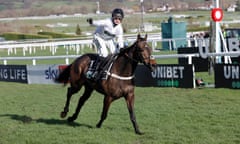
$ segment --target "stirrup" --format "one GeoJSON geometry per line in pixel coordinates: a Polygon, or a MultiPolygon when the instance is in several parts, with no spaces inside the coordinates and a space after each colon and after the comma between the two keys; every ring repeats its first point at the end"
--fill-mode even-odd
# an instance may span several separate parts
{"type": "Polygon", "coordinates": [[[93,75],[93,71],[87,71],[85,75],[87,79],[91,79],[93,75]]]}

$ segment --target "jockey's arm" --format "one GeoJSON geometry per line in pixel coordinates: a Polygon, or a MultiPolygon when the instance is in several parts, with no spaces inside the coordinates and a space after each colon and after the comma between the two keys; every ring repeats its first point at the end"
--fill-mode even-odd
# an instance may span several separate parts
{"type": "Polygon", "coordinates": [[[123,36],[122,35],[118,35],[116,38],[116,41],[119,49],[123,48],[124,46],[123,36]]]}
{"type": "Polygon", "coordinates": [[[93,26],[108,26],[109,24],[109,22],[105,19],[103,20],[93,20],[92,23],[93,26]]]}
{"type": "Polygon", "coordinates": [[[119,50],[120,49],[124,47],[124,43],[123,34],[123,30],[121,26],[117,29],[116,34],[116,41],[118,45],[119,50]]]}

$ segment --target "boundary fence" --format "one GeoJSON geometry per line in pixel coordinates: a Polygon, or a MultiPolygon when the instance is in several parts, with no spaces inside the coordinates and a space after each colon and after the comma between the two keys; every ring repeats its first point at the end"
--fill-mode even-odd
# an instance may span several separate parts
{"type": "MultiPolygon", "coordinates": [[[[194,57],[199,57],[203,58],[221,56],[226,57],[224,56],[239,57],[240,55],[240,51],[236,47],[237,51],[224,52],[218,53],[210,53],[207,49],[209,47],[204,47],[201,43],[198,48],[199,52],[198,53],[184,54],[176,54],[158,55],[154,55],[155,59],[174,58],[188,58],[188,65],[181,65],[177,64],[173,65],[158,65],[156,71],[151,73],[146,71],[144,76],[142,76],[144,69],[138,70],[136,74],[136,78],[138,75],[138,86],[146,86],[169,87],[174,87],[195,88],[195,81],[194,72],[195,74],[194,66],[192,61],[194,57]],[[148,80],[148,83],[141,83],[141,82],[148,80]],[[191,78],[188,77],[192,74],[191,78]],[[184,80],[189,80],[187,82],[184,80]],[[146,80],[142,80],[145,78],[146,80]]],[[[40,56],[27,56],[15,57],[17,56],[0,57],[0,61],[3,61],[4,65],[1,65],[0,74],[0,78],[4,81],[19,81],[19,79],[24,78],[21,82],[28,83],[39,83],[40,78],[43,83],[49,84],[56,75],[58,74],[59,70],[57,65],[50,66],[48,65],[36,65],[38,60],[51,59],[65,59],[65,64],[69,64],[69,59],[79,57],[81,55],[69,55],[64,55],[40,56]],[[32,60],[32,65],[21,66],[15,65],[6,65],[11,60],[32,60]],[[35,74],[38,73],[38,76],[35,74]],[[26,74],[28,75],[26,78],[26,74]]],[[[236,89],[240,89],[240,64],[217,64],[217,73],[215,70],[215,87],[223,87],[236,89]]],[[[66,41],[58,41],[53,46],[51,42],[45,42],[46,46],[53,50],[61,45],[65,45],[67,47],[66,41]]],[[[26,49],[39,47],[39,43],[35,43],[30,46],[27,46],[26,49]]],[[[73,45],[89,44],[89,41],[85,41],[85,43],[79,41],[79,43],[73,45]]],[[[13,46],[19,47],[19,45],[10,45],[13,46]]],[[[9,46],[8,49],[14,49],[9,46]]],[[[152,38],[152,43],[154,40],[152,38]]],[[[156,40],[157,42],[161,41],[156,40]]]]}
{"type": "MultiPolygon", "coordinates": [[[[21,50],[23,54],[24,57],[28,51],[30,53],[28,54],[36,53],[36,49],[45,49],[49,48],[51,55],[55,55],[56,52],[59,47],[63,47],[67,49],[69,48],[73,48],[76,52],[76,54],[81,54],[83,48],[86,47],[92,47],[92,38],[89,37],[88,39],[60,39],[44,40],[30,41],[32,40],[24,41],[14,41],[0,42],[0,50],[8,49],[7,50],[7,52],[9,56],[13,54],[17,55],[17,49],[21,50]]],[[[192,41],[196,41],[193,43],[197,44],[197,39],[183,38],[166,39],[162,39],[160,33],[155,33],[157,34],[148,34],[148,41],[151,45],[154,51],[158,51],[161,43],[163,42],[168,44],[168,49],[171,50],[177,50],[176,43],[179,41],[186,41],[186,45],[183,45],[183,47],[190,47],[192,43],[192,41]]],[[[136,35],[124,35],[126,42],[130,44],[136,40],[136,35]]]]}
{"type": "MultiPolygon", "coordinates": [[[[204,58],[209,57],[224,56],[228,56],[235,57],[240,56],[240,54],[237,50],[236,52],[230,52],[212,53],[201,53],[183,54],[176,54],[158,55],[152,55],[157,59],[175,58],[188,58],[188,64],[192,64],[192,58],[195,57],[202,57],[204,54],[204,58]]],[[[69,64],[69,59],[72,58],[76,58],[82,55],[59,55],[57,56],[33,56],[15,57],[0,57],[0,61],[3,61],[3,64],[6,65],[7,65],[7,62],[11,60],[30,60],[32,61],[32,65],[36,65],[37,61],[36,63],[37,60],[61,59],[65,59],[65,64],[69,64]]]]}
{"type": "MultiPolygon", "coordinates": [[[[32,60],[32,64],[35,65],[37,60],[50,59],[65,59],[65,64],[69,64],[69,58],[75,58],[83,54],[82,49],[86,47],[92,47],[92,39],[88,38],[89,39],[63,39],[45,40],[14,42],[0,42],[0,50],[7,49],[8,57],[0,57],[0,59],[4,65],[7,65],[7,61],[12,60],[32,60]],[[37,49],[46,49],[49,48],[50,56],[25,56],[28,51],[30,55],[35,54],[37,49]],[[56,56],[57,49],[61,47],[66,49],[66,55],[60,55],[56,56]],[[23,56],[16,57],[17,49],[22,49],[23,56]],[[69,49],[73,49],[77,55],[69,55],[68,52],[69,49]]],[[[165,39],[161,39],[161,33],[157,33],[155,34],[148,34],[148,41],[151,45],[154,51],[159,51],[159,43],[167,42],[170,50],[177,50],[175,43],[178,41],[186,41],[186,45],[182,47],[199,47],[199,53],[187,54],[182,54],[160,55],[155,55],[155,58],[159,59],[164,58],[188,58],[188,64],[192,64],[192,57],[200,57],[204,58],[208,57],[225,56],[239,56],[239,50],[227,52],[215,53],[209,53],[206,47],[208,39],[192,38],[183,38],[165,39]]],[[[129,44],[135,41],[137,35],[125,35],[124,37],[129,44]]]]}

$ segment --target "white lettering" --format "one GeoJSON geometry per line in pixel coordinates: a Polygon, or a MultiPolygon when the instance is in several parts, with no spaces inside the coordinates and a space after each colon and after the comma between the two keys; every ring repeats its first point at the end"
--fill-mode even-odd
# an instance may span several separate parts
{"type": "Polygon", "coordinates": [[[10,77],[8,77],[12,80],[26,80],[26,71],[22,69],[9,69],[9,73],[10,77]]]}
{"type": "Polygon", "coordinates": [[[224,76],[226,79],[230,79],[231,76],[230,67],[224,66],[224,76]]]}
{"type": "Polygon", "coordinates": [[[7,69],[0,69],[0,79],[8,79],[8,76],[7,69]]]}
{"type": "Polygon", "coordinates": [[[173,67],[169,66],[159,66],[154,70],[156,71],[152,72],[152,77],[155,78],[179,78],[183,79],[184,66],[171,66],[173,67]]]}
{"type": "Polygon", "coordinates": [[[232,79],[239,79],[239,67],[237,66],[232,66],[232,79]]]}
{"type": "Polygon", "coordinates": [[[167,78],[172,78],[172,67],[167,67],[166,74],[167,72],[167,78]]]}
{"type": "Polygon", "coordinates": [[[239,66],[226,66],[222,67],[224,68],[224,77],[227,79],[239,79],[240,75],[239,70],[239,66]]]}

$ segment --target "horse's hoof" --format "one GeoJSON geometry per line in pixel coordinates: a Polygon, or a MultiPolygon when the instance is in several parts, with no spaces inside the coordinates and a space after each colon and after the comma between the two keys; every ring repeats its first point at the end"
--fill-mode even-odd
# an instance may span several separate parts
{"type": "Polygon", "coordinates": [[[72,122],[76,119],[72,118],[74,117],[70,117],[66,120],[68,120],[68,122],[72,122]]]}
{"type": "Polygon", "coordinates": [[[67,113],[63,111],[63,112],[60,113],[60,117],[63,118],[65,118],[67,115],[67,113]]]}
{"type": "Polygon", "coordinates": [[[134,132],[139,135],[143,135],[145,133],[138,131],[134,132]]]}
{"type": "Polygon", "coordinates": [[[101,127],[101,124],[97,124],[96,127],[99,128],[101,127]]]}

